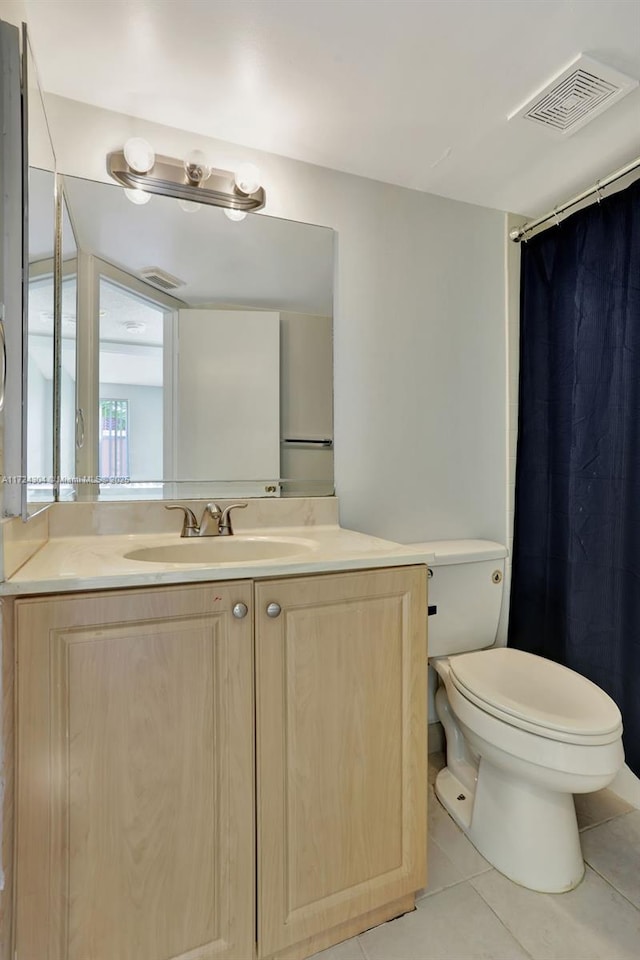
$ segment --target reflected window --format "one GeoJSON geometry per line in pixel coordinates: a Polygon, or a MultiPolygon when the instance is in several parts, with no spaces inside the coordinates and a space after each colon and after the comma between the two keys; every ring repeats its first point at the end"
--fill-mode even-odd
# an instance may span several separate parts
{"type": "Polygon", "coordinates": [[[100,493],[102,498],[128,498],[132,496],[151,498],[162,493],[163,461],[163,388],[163,337],[165,308],[127,285],[127,275],[113,268],[114,279],[101,275],[99,282],[99,417],[98,430],[100,493]]]}
{"type": "MultiPolygon", "coordinates": [[[[27,465],[29,476],[27,495],[28,501],[50,501],[53,497],[53,364],[54,293],[53,276],[49,273],[30,277],[28,308],[29,327],[28,332],[28,377],[27,465]]],[[[38,270],[34,267],[31,271],[37,274],[38,270]]]]}
{"type": "Polygon", "coordinates": [[[76,311],[77,291],[76,260],[66,262],[63,269],[70,272],[62,278],[62,328],[61,351],[60,388],[60,500],[74,500],[74,488],[73,479],[75,472],[76,440],[82,441],[81,431],[76,435],[76,311]]]}
{"type": "Polygon", "coordinates": [[[107,477],[111,479],[129,479],[129,402],[124,399],[102,399],[100,403],[100,418],[99,433],[100,437],[99,454],[99,473],[101,477],[107,477]]]}

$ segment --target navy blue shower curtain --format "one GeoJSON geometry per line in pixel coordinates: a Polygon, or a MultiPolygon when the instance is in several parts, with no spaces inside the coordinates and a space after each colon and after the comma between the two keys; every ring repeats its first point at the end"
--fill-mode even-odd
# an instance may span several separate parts
{"type": "Polygon", "coordinates": [[[613,697],[622,711],[627,764],[640,776],[640,183],[596,203],[522,244],[519,426],[517,454],[514,539],[509,645],[561,662],[595,682],[613,697]]]}

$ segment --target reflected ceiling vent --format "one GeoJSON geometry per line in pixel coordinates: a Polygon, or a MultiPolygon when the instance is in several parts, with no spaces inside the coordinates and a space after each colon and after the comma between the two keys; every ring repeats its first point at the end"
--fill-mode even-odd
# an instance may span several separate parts
{"type": "Polygon", "coordinates": [[[129,320],[125,321],[123,325],[126,331],[131,334],[140,333],[145,330],[147,325],[144,321],[129,320]]]}
{"type": "Polygon", "coordinates": [[[556,136],[569,136],[596,117],[638,86],[638,81],[596,61],[582,54],[542,89],[509,116],[509,120],[521,118],[532,122],[556,136]]]}
{"type": "Polygon", "coordinates": [[[157,267],[149,267],[141,270],[140,275],[142,279],[164,290],[172,290],[185,285],[185,282],[171,275],[157,267]]]}

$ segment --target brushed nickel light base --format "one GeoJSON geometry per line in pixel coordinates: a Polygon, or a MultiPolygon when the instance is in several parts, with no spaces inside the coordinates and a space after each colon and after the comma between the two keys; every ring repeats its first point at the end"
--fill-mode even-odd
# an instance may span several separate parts
{"type": "Polygon", "coordinates": [[[127,162],[123,151],[117,151],[109,154],[107,158],[107,170],[111,177],[125,187],[199,203],[206,204],[243,212],[255,211],[264,207],[266,200],[265,190],[261,187],[249,194],[242,192],[237,186],[234,173],[213,168],[206,180],[191,179],[185,168],[183,161],[164,156],[156,156],[154,165],[148,173],[140,173],[132,170],[127,162]]]}

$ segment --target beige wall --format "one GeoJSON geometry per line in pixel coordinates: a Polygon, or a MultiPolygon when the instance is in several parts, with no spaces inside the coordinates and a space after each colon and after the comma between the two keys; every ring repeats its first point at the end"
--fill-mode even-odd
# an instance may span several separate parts
{"type": "Polygon", "coordinates": [[[0,19],[18,26],[27,19],[24,0],[0,0],[0,19]]]}
{"type": "Polygon", "coordinates": [[[197,147],[205,150],[217,167],[232,169],[244,159],[259,163],[269,199],[264,213],[331,226],[337,231],[334,345],[335,367],[335,475],[343,525],[407,542],[442,537],[475,537],[506,538],[507,498],[507,382],[505,320],[505,216],[501,213],[254,151],[52,96],[47,98],[47,109],[60,171],[107,181],[105,156],[134,134],[148,138],[159,153],[177,156],[197,147]]]}

